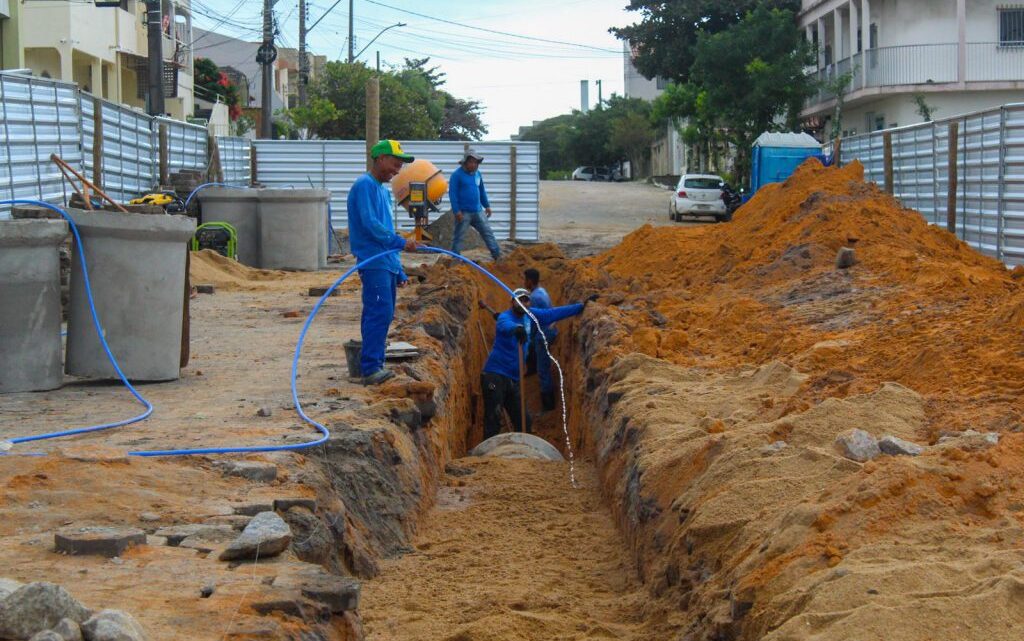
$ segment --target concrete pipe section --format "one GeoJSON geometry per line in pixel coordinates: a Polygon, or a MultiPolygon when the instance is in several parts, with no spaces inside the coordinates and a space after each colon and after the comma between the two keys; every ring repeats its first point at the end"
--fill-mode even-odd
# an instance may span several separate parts
{"type": "Polygon", "coordinates": [[[218,187],[208,187],[199,192],[197,196],[202,207],[202,218],[204,223],[217,222],[224,222],[233,226],[237,234],[237,258],[240,263],[253,267],[261,268],[259,202],[259,189],[234,189],[218,187]]]}
{"type": "MultiPolygon", "coordinates": [[[[160,214],[131,214],[68,209],[82,236],[95,305],[109,344],[125,375],[133,381],[164,381],[178,379],[181,354],[187,243],[195,232],[196,222],[191,217],[160,214]]],[[[117,376],[104,352],[92,322],[79,259],[76,254],[72,260],[67,346],[66,373],[78,376],[107,379],[117,376]]]]}
{"type": "Polygon", "coordinates": [[[312,189],[261,189],[260,194],[260,216],[262,267],[268,269],[278,269],[304,271],[314,271],[326,262],[326,203],[330,195],[328,191],[312,189]]]}
{"type": "Polygon", "coordinates": [[[469,456],[492,457],[522,459],[532,459],[554,461],[563,461],[564,459],[560,452],[548,442],[535,435],[517,432],[499,434],[484,441],[469,452],[469,456]]]}
{"type": "Polygon", "coordinates": [[[63,382],[62,359],[59,245],[69,234],[68,224],[63,220],[0,220],[0,393],[6,393],[49,390],[59,388],[63,382]]]}

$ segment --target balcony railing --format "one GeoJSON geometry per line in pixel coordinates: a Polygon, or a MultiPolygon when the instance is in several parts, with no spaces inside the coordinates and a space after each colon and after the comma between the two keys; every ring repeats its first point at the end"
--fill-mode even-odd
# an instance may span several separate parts
{"type": "MultiPolygon", "coordinates": [[[[959,82],[959,46],[956,42],[941,44],[899,46],[872,49],[810,72],[819,82],[820,90],[808,100],[808,107],[836,98],[835,81],[848,72],[852,72],[844,93],[851,93],[864,88],[955,83],[959,82]]],[[[984,43],[967,43],[966,48],[966,65],[964,82],[999,82],[1024,81],[1024,46],[1005,46],[995,42],[984,43]]]]}

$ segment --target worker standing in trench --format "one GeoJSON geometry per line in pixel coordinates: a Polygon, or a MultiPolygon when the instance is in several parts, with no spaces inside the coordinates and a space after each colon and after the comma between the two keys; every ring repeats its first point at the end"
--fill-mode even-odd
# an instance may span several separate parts
{"type": "MultiPolygon", "coordinates": [[[[506,412],[514,429],[530,431],[530,418],[522,414],[520,383],[522,375],[523,351],[536,330],[532,320],[524,309],[530,306],[530,292],[525,289],[518,289],[513,292],[511,308],[497,315],[494,343],[481,375],[481,384],[484,402],[484,441],[500,433],[502,409],[506,412]]],[[[541,327],[547,327],[558,321],[581,314],[587,304],[599,297],[595,293],[581,303],[546,309],[531,310],[541,327]]]]}
{"type": "MultiPolygon", "coordinates": [[[[398,174],[404,163],[412,162],[414,157],[404,153],[399,142],[392,140],[382,140],[371,148],[372,168],[357,179],[350,190],[347,199],[347,211],[351,250],[359,263],[389,250],[402,249],[415,252],[418,243],[412,239],[407,240],[395,232],[391,214],[393,208],[391,196],[385,185],[398,174]]],[[[364,385],[377,385],[393,377],[394,373],[384,367],[387,336],[394,314],[398,288],[404,287],[408,280],[397,254],[392,253],[377,259],[359,270],[362,286],[362,301],[361,330],[362,341],[360,365],[364,385]]]]}
{"type": "MultiPolygon", "coordinates": [[[[528,363],[532,360],[535,364],[540,386],[542,411],[547,412],[555,409],[556,403],[554,384],[552,376],[550,357],[545,346],[545,338],[549,347],[553,344],[557,336],[557,329],[553,324],[543,326],[539,332],[535,331],[530,346],[533,358],[528,358],[528,363]]],[[[535,312],[540,309],[550,309],[553,304],[547,290],[540,285],[540,272],[534,268],[529,268],[524,271],[525,288],[530,292],[530,308],[535,312]]]]}

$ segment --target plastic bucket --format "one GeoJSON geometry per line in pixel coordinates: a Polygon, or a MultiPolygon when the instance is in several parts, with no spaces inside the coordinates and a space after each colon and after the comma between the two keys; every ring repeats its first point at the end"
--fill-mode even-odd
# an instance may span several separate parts
{"type": "Polygon", "coordinates": [[[345,356],[350,378],[362,378],[361,363],[361,341],[355,340],[350,340],[344,344],[345,356]]]}

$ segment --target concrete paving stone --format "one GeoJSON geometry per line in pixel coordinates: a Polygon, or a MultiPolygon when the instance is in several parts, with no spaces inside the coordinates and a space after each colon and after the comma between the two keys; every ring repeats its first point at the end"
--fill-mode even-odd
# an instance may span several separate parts
{"type": "Polygon", "coordinates": [[[835,443],[837,448],[844,457],[859,462],[865,462],[878,457],[881,453],[878,443],[870,433],[859,429],[852,429],[839,434],[836,438],[835,443]]]}
{"type": "Polygon", "coordinates": [[[73,526],[60,529],[54,536],[56,551],[74,555],[98,555],[110,558],[119,556],[129,547],[133,545],[143,545],[146,541],[146,533],[138,528],[126,527],[92,526],[80,527],[73,526]]]}
{"type": "Polygon", "coordinates": [[[257,482],[269,483],[276,479],[278,474],[278,467],[272,463],[257,461],[223,461],[220,466],[226,476],[234,476],[257,482]]]}
{"type": "Polygon", "coordinates": [[[912,442],[901,439],[892,435],[886,435],[877,443],[882,453],[892,456],[906,455],[909,456],[918,456],[924,451],[924,447],[912,442]]]}
{"type": "Polygon", "coordinates": [[[169,546],[177,546],[184,540],[189,537],[196,536],[207,536],[214,537],[220,534],[230,536],[234,536],[234,530],[230,525],[220,524],[193,523],[164,527],[156,530],[155,536],[160,537],[165,537],[169,546]]]}
{"type": "Polygon", "coordinates": [[[317,500],[313,498],[289,498],[287,499],[274,499],[274,511],[281,512],[285,512],[294,506],[303,507],[315,513],[317,509],[317,500]]]}
{"type": "Polygon", "coordinates": [[[287,523],[273,511],[268,511],[257,514],[236,540],[227,547],[218,557],[223,561],[270,557],[279,554],[287,549],[291,541],[291,530],[287,523]]]}
{"type": "Polygon", "coordinates": [[[244,529],[253,518],[250,516],[232,514],[234,515],[219,515],[208,518],[203,521],[204,524],[217,525],[229,525],[235,530],[240,531],[244,529]]]}
{"type": "Polygon", "coordinates": [[[92,615],[91,611],[78,601],[60,585],[44,582],[35,582],[23,586],[7,597],[0,605],[0,638],[9,639],[28,639],[39,632],[52,629],[65,617],[77,622],[83,622],[92,615]]]}
{"type": "Polygon", "coordinates": [[[274,509],[272,502],[259,502],[261,503],[256,503],[240,505],[234,507],[234,511],[236,515],[241,515],[253,517],[262,512],[272,512],[274,509]]]}
{"type": "Polygon", "coordinates": [[[141,626],[130,614],[117,610],[104,610],[85,621],[81,626],[85,638],[89,641],[146,641],[147,637],[141,626]]]}

